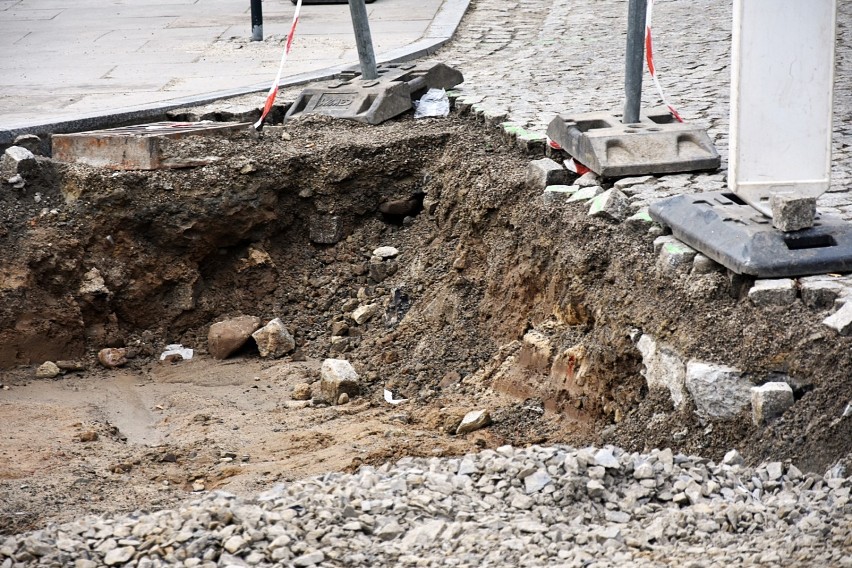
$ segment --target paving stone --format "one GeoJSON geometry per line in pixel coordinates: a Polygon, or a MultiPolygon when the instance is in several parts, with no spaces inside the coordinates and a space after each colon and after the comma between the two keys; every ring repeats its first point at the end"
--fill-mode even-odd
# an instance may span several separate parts
{"type": "Polygon", "coordinates": [[[588,214],[591,217],[599,217],[618,222],[624,220],[630,212],[629,205],[626,196],[616,189],[610,189],[598,195],[591,200],[590,208],[588,214]]]}
{"type": "Polygon", "coordinates": [[[662,235],[655,238],[653,242],[654,252],[655,254],[659,254],[661,252],[664,245],[672,243],[676,244],[682,242],[672,235],[662,235]]]}
{"type": "Polygon", "coordinates": [[[759,386],[751,388],[752,421],[756,425],[762,425],[776,418],[785,412],[785,410],[794,404],[794,397],[792,388],[785,382],[769,382],[759,386]]]}
{"type": "Polygon", "coordinates": [[[575,180],[574,184],[581,188],[597,186],[600,186],[601,184],[600,180],[597,174],[593,172],[586,172],[575,180]]]}
{"type": "Polygon", "coordinates": [[[715,261],[700,253],[697,253],[693,259],[692,274],[700,275],[704,275],[718,272],[724,269],[724,267],[715,261]]]}
{"type": "Polygon", "coordinates": [[[736,418],[751,402],[751,383],[745,379],[740,371],[732,367],[707,363],[693,360],[687,363],[685,385],[694,403],[699,414],[705,417],[722,420],[728,420],[736,418]]]}
{"type": "Polygon", "coordinates": [[[760,279],[756,281],[753,287],[749,290],[748,295],[749,300],[756,306],[761,307],[769,307],[773,306],[786,307],[795,303],[797,296],[797,286],[795,280],[787,278],[781,279],[760,279]]]}
{"type": "Polygon", "coordinates": [[[846,302],[842,307],[833,314],[823,320],[822,324],[838,332],[839,334],[844,336],[852,333],[852,302],[846,302]]]}
{"type": "Polygon", "coordinates": [[[563,185],[567,183],[569,179],[569,172],[560,164],[549,158],[542,158],[530,162],[527,169],[526,180],[527,184],[531,187],[544,189],[548,186],[555,185],[563,185]]]}
{"type": "Polygon", "coordinates": [[[770,198],[770,204],[772,215],[772,223],[775,228],[785,232],[795,231],[813,227],[816,210],[816,198],[780,193],[774,193],[770,198]]]}
{"type": "Polygon", "coordinates": [[[646,185],[655,181],[655,178],[652,176],[642,176],[638,177],[632,177],[622,178],[615,181],[613,185],[614,188],[621,190],[637,185],[646,185]]]}
{"type": "Polygon", "coordinates": [[[837,299],[847,294],[850,290],[849,285],[840,279],[825,276],[799,277],[799,285],[801,292],[801,297],[803,302],[808,308],[815,309],[825,309],[833,307],[837,299]]]}
{"type": "Polygon", "coordinates": [[[542,195],[543,203],[550,206],[564,202],[575,193],[579,189],[577,186],[559,185],[551,185],[546,187],[542,195]]]}
{"type": "Polygon", "coordinates": [[[591,200],[596,196],[604,192],[602,186],[590,186],[588,187],[580,188],[570,196],[567,200],[568,203],[591,200]]]}
{"type": "Polygon", "coordinates": [[[647,207],[643,207],[625,219],[625,226],[631,230],[636,231],[647,231],[654,223],[653,219],[650,216],[647,207]]]}
{"type": "Polygon", "coordinates": [[[32,134],[24,134],[16,137],[13,143],[14,146],[22,147],[28,150],[33,154],[42,156],[46,155],[46,144],[39,136],[32,134]]]}
{"type": "Polygon", "coordinates": [[[672,274],[680,272],[686,273],[690,271],[697,251],[691,247],[677,240],[673,240],[664,243],[661,247],[656,266],[662,272],[668,274],[672,274]]]}

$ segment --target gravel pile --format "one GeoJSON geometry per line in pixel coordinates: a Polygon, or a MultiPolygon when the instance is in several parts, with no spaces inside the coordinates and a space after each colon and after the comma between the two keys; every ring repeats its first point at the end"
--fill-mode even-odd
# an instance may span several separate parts
{"type": "Polygon", "coordinates": [[[405,459],[378,469],[363,467],[354,475],[336,473],[278,486],[250,501],[217,491],[178,509],[109,518],[94,517],[0,540],[0,568],[31,565],[88,567],[103,566],[472,566],[736,566],[741,565],[852,566],[852,482],[838,465],[823,476],[803,473],[793,466],[774,461],[755,469],[744,467],[738,452],[730,451],[721,464],[657,449],[648,454],[627,453],[615,448],[532,447],[524,450],[507,446],[459,458],[405,459]]]}

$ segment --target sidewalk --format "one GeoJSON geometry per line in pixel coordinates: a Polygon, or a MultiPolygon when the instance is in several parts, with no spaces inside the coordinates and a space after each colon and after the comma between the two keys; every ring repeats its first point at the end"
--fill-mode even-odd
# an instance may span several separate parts
{"type": "MultiPolygon", "coordinates": [[[[0,143],[5,131],[17,131],[28,127],[109,114],[119,114],[166,106],[171,107],[254,91],[265,91],[274,78],[295,7],[290,0],[267,0],[263,2],[264,42],[251,42],[250,0],[0,0],[0,77],[0,143]]],[[[379,62],[414,57],[433,51],[451,37],[469,0],[379,0],[367,6],[376,54],[379,62]]],[[[326,77],[334,71],[358,63],[349,5],[303,5],[300,21],[284,76],[284,84],[326,77]]]]}

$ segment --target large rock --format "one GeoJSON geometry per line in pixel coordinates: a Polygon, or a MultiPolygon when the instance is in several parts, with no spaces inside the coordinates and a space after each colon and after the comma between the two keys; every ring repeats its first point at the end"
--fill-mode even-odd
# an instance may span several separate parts
{"type": "Polygon", "coordinates": [[[283,323],[279,318],[275,318],[268,323],[263,327],[251,334],[257,344],[261,357],[279,358],[295,349],[295,340],[283,323]]]}
{"type": "Polygon", "coordinates": [[[729,420],[734,418],[751,403],[751,390],[752,384],[735,368],[696,361],[690,361],[687,365],[686,370],[685,385],[695,404],[699,414],[707,418],[713,418],[723,420],[729,420]]]}
{"type": "Polygon", "coordinates": [[[259,317],[251,316],[238,317],[214,323],[210,328],[208,334],[208,351],[213,358],[221,360],[226,358],[241,348],[252,335],[260,326],[261,321],[259,317]]]}
{"type": "Polygon", "coordinates": [[[339,359],[326,359],[321,366],[320,391],[320,398],[329,404],[337,404],[340,399],[341,394],[345,393],[350,397],[357,396],[359,389],[360,377],[352,366],[347,360],[339,359]]]}
{"type": "Polygon", "coordinates": [[[686,399],[685,383],[686,373],[686,364],[682,357],[673,350],[658,343],[651,335],[644,334],[639,339],[636,345],[642,356],[644,368],[643,372],[648,388],[652,391],[661,390],[668,391],[675,407],[680,407],[686,399]]]}

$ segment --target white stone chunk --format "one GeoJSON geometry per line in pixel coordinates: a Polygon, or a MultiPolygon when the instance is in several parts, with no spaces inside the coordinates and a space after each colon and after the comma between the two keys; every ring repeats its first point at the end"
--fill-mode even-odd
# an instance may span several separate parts
{"type": "Polygon", "coordinates": [[[751,388],[752,417],[754,424],[761,425],[779,416],[794,403],[794,397],[792,389],[788,383],[784,382],[770,382],[763,385],[751,388]]]}
{"type": "Polygon", "coordinates": [[[382,259],[390,259],[394,258],[399,255],[399,250],[394,247],[390,246],[383,246],[375,249],[372,253],[373,256],[378,257],[382,259]]]}
{"type": "Polygon", "coordinates": [[[696,361],[690,361],[687,365],[686,372],[685,385],[695,404],[699,414],[707,418],[713,418],[723,420],[729,420],[734,418],[751,403],[751,383],[743,377],[741,372],[735,368],[696,361]]]}
{"type": "Polygon", "coordinates": [[[797,288],[795,279],[783,278],[781,279],[763,279],[757,280],[748,293],[748,298],[755,306],[762,307],[777,306],[784,307],[792,305],[796,301],[797,295],[797,288]]]}
{"type": "Polygon", "coordinates": [[[360,377],[352,366],[347,360],[337,359],[326,359],[321,366],[320,377],[320,397],[330,404],[337,404],[341,394],[345,393],[351,397],[358,394],[360,377]]]}
{"type": "Polygon", "coordinates": [[[839,310],[822,321],[823,325],[835,330],[841,335],[845,336],[850,334],[852,331],[852,302],[846,302],[839,310]]]}

